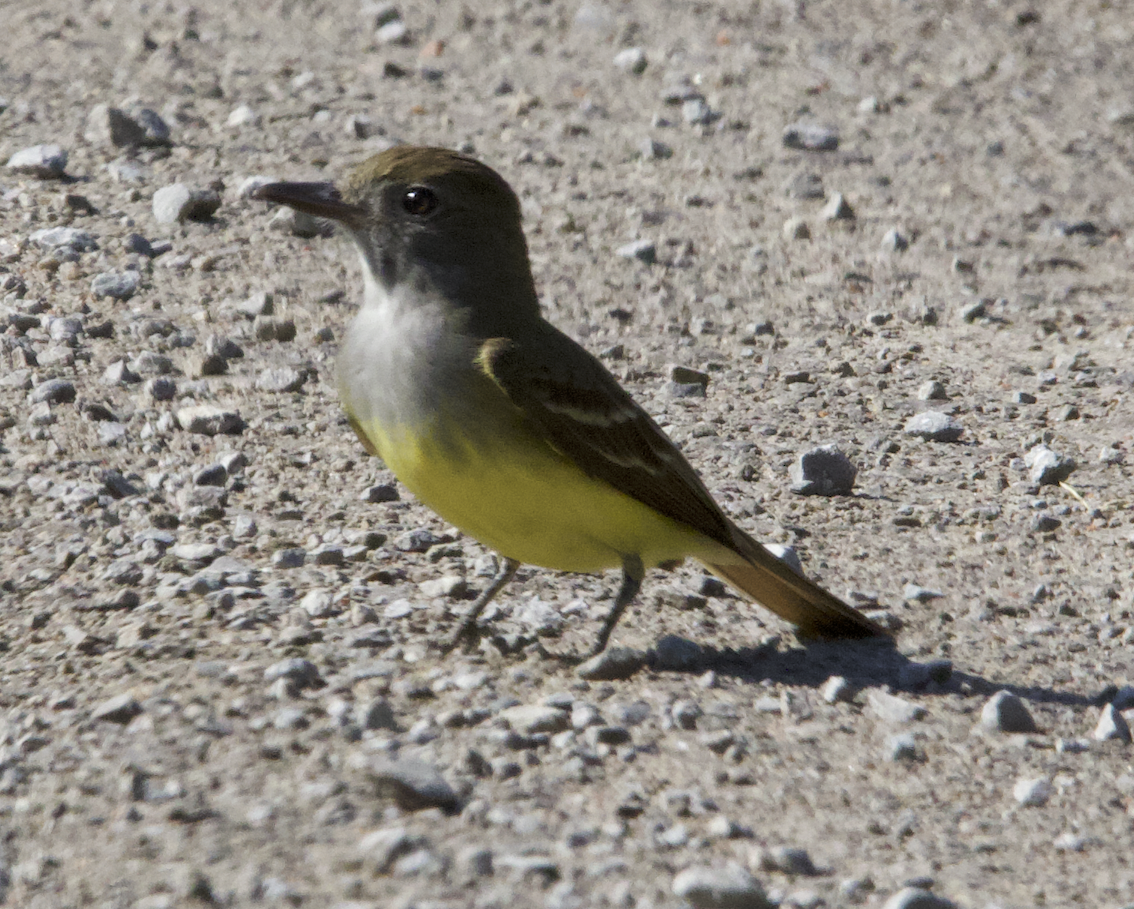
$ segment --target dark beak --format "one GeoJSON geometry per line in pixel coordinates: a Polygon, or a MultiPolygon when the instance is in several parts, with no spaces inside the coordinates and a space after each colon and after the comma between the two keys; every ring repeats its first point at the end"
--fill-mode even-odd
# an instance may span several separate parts
{"type": "Polygon", "coordinates": [[[252,198],[287,206],[299,211],[315,216],[329,219],[350,225],[356,223],[363,215],[363,208],[344,202],[338,191],[332,183],[302,182],[278,182],[264,185],[252,193],[252,198]]]}

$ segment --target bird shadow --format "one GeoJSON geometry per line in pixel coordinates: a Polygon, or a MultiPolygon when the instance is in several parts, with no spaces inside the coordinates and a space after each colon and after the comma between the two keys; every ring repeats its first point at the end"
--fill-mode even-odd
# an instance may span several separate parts
{"type": "MultiPolygon", "coordinates": [[[[688,671],[704,672],[708,670],[747,684],[779,683],[817,688],[833,676],[841,676],[855,688],[886,687],[892,691],[925,695],[988,695],[1004,690],[1032,703],[1078,707],[1097,706],[1106,702],[1107,692],[1091,694],[1036,685],[1016,685],[1005,681],[986,678],[976,673],[950,666],[950,661],[941,660],[919,663],[903,655],[887,641],[808,642],[798,647],[782,648],[775,642],[754,648],[720,649],[703,645],[696,668],[688,671]]],[[[682,671],[664,667],[654,666],[665,671],[682,671]]]]}

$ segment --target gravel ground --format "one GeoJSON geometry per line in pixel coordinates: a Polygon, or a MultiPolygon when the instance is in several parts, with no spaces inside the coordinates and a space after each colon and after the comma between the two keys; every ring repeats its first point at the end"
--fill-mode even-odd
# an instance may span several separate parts
{"type": "Polygon", "coordinates": [[[42,0],[7,6],[0,75],[0,497],[0,894],[16,907],[673,907],[1119,907],[1134,903],[1134,775],[1130,747],[1134,519],[1131,274],[1134,219],[1134,25],[1123,3],[764,3],[596,2],[160,4],[42,0]],[[617,632],[611,658],[583,675],[539,654],[589,642],[619,580],[524,569],[490,612],[494,636],[477,652],[440,657],[434,647],[493,572],[492,555],[421,508],[357,442],[336,405],[332,359],[361,287],[352,250],[322,228],[248,199],[250,178],[335,179],[368,155],[398,141],[462,147],[499,169],[519,191],[547,316],[603,358],[681,446],[734,518],[763,541],[794,547],[809,575],[899,629],[898,646],[806,644],[693,568],[651,575],[617,632]],[[794,494],[790,468],[804,451],[835,443],[859,471],[850,495],[794,494]]]}

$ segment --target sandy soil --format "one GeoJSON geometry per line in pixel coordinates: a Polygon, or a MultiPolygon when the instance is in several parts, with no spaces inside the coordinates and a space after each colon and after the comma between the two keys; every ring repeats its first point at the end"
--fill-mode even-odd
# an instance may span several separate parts
{"type": "Polygon", "coordinates": [[[0,159],[51,142],[69,152],[63,179],[0,169],[0,889],[10,906],[667,907],[681,904],[759,906],[758,886],[779,906],[1114,907],[1134,903],[1134,775],[1120,711],[1130,707],[1134,522],[1131,269],[1134,216],[1134,21],[1123,3],[826,3],[536,2],[348,4],[286,2],[168,4],[41,1],[7,5],[0,65],[0,159]],[[419,506],[358,444],[337,407],[332,360],[361,288],[353,254],[339,237],[307,236],[240,192],[249,176],[330,180],[395,141],[463,147],[500,170],[519,191],[547,316],[597,353],[681,445],[728,511],[762,541],[794,545],[809,576],[901,627],[895,652],[868,645],[803,645],[764,612],[708,584],[694,567],[650,576],[615,637],[655,661],[626,679],[587,681],[537,651],[586,645],[618,582],[525,568],[494,609],[495,639],[476,652],[440,657],[434,648],[491,573],[490,554],[419,506]],[[804,450],[836,442],[860,468],[854,494],[827,499],[792,494],[788,468],[804,450]],[[157,221],[153,195],[173,183],[215,192],[219,208],[202,220],[157,221]],[[1002,688],[1022,698],[1034,732],[983,730],[982,709],[1002,688]],[[1063,485],[1038,485],[1023,458],[1040,443],[1078,464],[1063,485]],[[957,442],[922,441],[904,430],[919,411],[945,412],[964,428],[957,442]],[[739,882],[735,903],[686,889],[689,869],[739,882]],[[672,364],[708,374],[705,397],[674,396],[672,364]],[[154,110],[169,128],[167,144],[139,145],[138,109],[154,110]],[[124,110],[136,136],[111,135],[101,105],[124,110]],[[617,252],[638,239],[656,244],[653,265],[617,252]],[[37,232],[59,226],[90,233],[59,247],[37,232]],[[416,759],[442,777],[414,797],[416,759]],[[1102,713],[1116,719],[1117,739],[1094,738],[1102,713]],[[852,216],[823,215],[836,193],[852,216]]]}

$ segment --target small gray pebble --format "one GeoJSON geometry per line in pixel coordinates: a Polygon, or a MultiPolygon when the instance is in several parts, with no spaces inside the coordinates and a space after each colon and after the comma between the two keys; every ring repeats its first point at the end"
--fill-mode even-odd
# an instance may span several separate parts
{"type": "Polygon", "coordinates": [[[592,748],[600,744],[615,746],[625,744],[631,740],[631,732],[623,726],[613,725],[595,725],[587,728],[584,734],[585,741],[592,748]]]}
{"type": "Polygon", "coordinates": [[[32,406],[28,416],[28,422],[30,426],[41,427],[52,425],[56,422],[57,418],[52,412],[50,404],[46,402],[40,402],[32,406]]]}
{"type": "Polygon", "coordinates": [[[167,375],[173,372],[173,362],[171,358],[155,352],[146,350],[138,354],[130,365],[133,370],[144,375],[167,375]]]}
{"type": "Polygon", "coordinates": [[[299,391],[306,382],[307,374],[290,367],[268,368],[257,377],[256,384],[257,388],[274,393],[290,393],[299,391]]]}
{"type": "Polygon", "coordinates": [[[219,902],[209,877],[198,868],[183,867],[178,869],[174,891],[181,900],[188,900],[203,905],[215,905],[219,902]]]}
{"type": "Polygon", "coordinates": [[[375,862],[377,874],[387,874],[391,870],[395,861],[423,844],[425,838],[411,834],[403,827],[391,827],[375,830],[365,835],[358,843],[358,851],[365,859],[375,862]]]}
{"type": "Polygon", "coordinates": [[[1062,521],[1051,514],[1047,512],[1040,512],[1033,520],[1030,526],[1030,530],[1035,533],[1049,533],[1053,532],[1062,526],[1062,521]]]}
{"type": "Polygon", "coordinates": [[[624,71],[637,75],[643,74],[648,64],[646,55],[643,49],[639,47],[631,47],[618,52],[615,56],[613,62],[616,67],[624,71]]]}
{"type": "Polygon", "coordinates": [[[700,91],[692,85],[688,79],[683,78],[662,90],[661,99],[666,105],[680,105],[689,100],[703,97],[700,91]]]}
{"type": "Polygon", "coordinates": [[[824,684],[821,690],[821,695],[826,702],[831,704],[841,702],[851,702],[855,694],[855,689],[846,678],[839,676],[831,676],[824,684]]]}
{"type": "Polygon", "coordinates": [[[1085,850],[1090,842],[1088,838],[1071,832],[1067,832],[1057,837],[1053,843],[1053,847],[1060,852],[1081,852],[1085,850]]]}
{"type": "Polygon", "coordinates": [[[686,901],[695,909],[772,909],[773,905],[768,899],[761,884],[739,865],[731,863],[723,867],[709,866],[695,866],[682,870],[672,879],[671,890],[675,896],[686,901]]]}
{"type": "Polygon", "coordinates": [[[912,689],[923,688],[931,682],[944,683],[950,678],[953,668],[952,661],[945,659],[941,659],[922,663],[911,661],[902,666],[899,671],[898,683],[901,689],[912,689]]]}
{"type": "Polygon", "coordinates": [[[671,158],[673,155],[673,148],[667,144],[651,138],[646,138],[638,145],[638,151],[641,157],[645,160],[662,160],[671,158]]]}
{"type": "Polygon", "coordinates": [[[149,179],[150,173],[149,169],[128,158],[120,158],[108,163],[106,167],[109,175],[116,183],[133,184],[143,184],[149,179]]]}
{"type": "Polygon", "coordinates": [[[706,386],[699,383],[686,383],[684,384],[671,381],[666,384],[665,388],[668,397],[677,399],[684,398],[702,398],[706,397],[706,386]]]}
{"type": "Polygon", "coordinates": [[[378,698],[367,705],[360,715],[359,720],[364,729],[373,730],[382,729],[397,731],[399,727],[392,707],[388,701],[383,698],[378,698]]]}
{"type": "Polygon", "coordinates": [[[141,124],[123,110],[101,103],[92,108],[88,116],[84,127],[83,138],[89,143],[122,148],[130,148],[142,145],[145,138],[145,131],[141,124]]]}
{"type": "Polygon", "coordinates": [[[675,635],[666,635],[659,640],[653,649],[652,658],[652,667],[659,671],[687,672],[696,669],[700,664],[703,658],[703,648],[695,642],[675,635]]]}
{"type": "Polygon", "coordinates": [[[1057,485],[1068,478],[1077,467],[1076,463],[1072,458],[1059,454],[1045,445],[1041,444],[1033,447],[1025,454],[1024,461],[1025,465],[1029,470],[1029,476],[1032,482],[1041,485],[1057,485]]]}
{"type": "Polygon", "coordinates": [[[575,730],[583,730],[592,726],[599,725],[604,722],[601,713],[593,705],[577,702],[572,707],[570,715],[570,725],[575,730]]]}
{"type": "Polygon", "coordinates": [[[146,238],[139,234],[135,233],[130,233],[123,242],[123,247],[124,251],[142,256],[146,258],[154,258],[155,254],[153,245],[146,238]]]}
{"type": "Polygon", "coordinates": [[[141,381],[141,377],[131,370],[127,363],[123,360],[119,360],[110,364],[103,373],[102,380],[104,384],[116,385],[123,384],[135,384],[141,381]]]}
{"type": "Polygon", "coordinates": [[[900,232],[895,228],[890,228],[883,236],[880,244],[884,250],[899,252],[906,250],[909,245],[909,240],[900,232]]]}
{"type": "Polygon", "coordinates": [[[64,176],[69,153],[57,144],[41,144],[17,151],[7,160],[7,167],[13,171],[44,179],[57,179],[64,176]]]}
{"type": "Polygon", "coordinates": [[[655,242],[647,240],[637,240],[619,247],[616,251],[617,255],[623,258],[636,259],[647,264],[654,264],[657,260],[657,252],[655,242]]]}
{"type": "Polygon", "coordinates": [[[791,875],[797,875],[812,876],[820,873],[807,851],[801,847],[777,846],[761,850],[759,863],[761,870],[770,871],[776,871],[791,875]]]}
{"type": "Polygon", "coordinates": [[[790,475],[792,482],[791,491],[803,495],[818,495],[825,496],[848,495],[852,492],[858,468],[834,443],[814,448],[802,454],[791,466],[790,475]]]}
{"type": "Polygon", "coordinates": [[[566,621],[557,604],[541,600],[537,598],[532,598],[513,611],[513,618],[520,626],[541,637],[554,637],[559,635],[563,629],[566,621]]]}
{"type": "Polygon", "coordinates": [[[809,240],[811,237],[811,231],[806,219],[799,217],[793,217],[786,220],[781,230],[783,237],[788,240],[795,241],[809,240]]]}
{"type": "Polygon", "coordinates": [[[789,148],[812,151],[829,151],[836,150],[839,145],[839,132],[835,127],[806,121],[802,121],[786,126],[782,135],[783,146],[789,148]]]}
{"type": "Polygon", "coordinates": [[[72,346],[76,344],[78,335],[84,331],[84,324],[82,319],[75,317],[62,317],[51,319],[47,327],[52,340],[72,346]]]}
{"type": "Polygon", "coordinates": [[[307,554],[305,550],[300,548],[286,548],[275,551],[271,558],[271,563],[273,567],[286,569],[302,567],[306,563],[307,554]]]}
{"type": "Polygon", "coordinates": [[[910,602],[926,603],[936,599],[942,598],[945,594],[941,591],[923,587],[910,583],[905,586],[903,590],[903,600],[910,602]]]}
{"type": "Polygon", "coordinates": [[[392,797],[399,807],[407,811],[416,811],[431,808],[439,808],[447,813],[453,813],[459,806],[459,799],[456,793],[435,767],[424,761],[413,759],[377,760],[367,770],[379,791],[392,797]]]}
{"type": "Polygon", "coordinates": [[[823,198],[826,194],[821,176],[811,172],[803,172],[792,177],[786,187],[786,192],[789,197],[801,200],[814,200],[823,198]]]}
{"type": "Polygon", "coordinates": [[[1013,797],[1022,807],[1041,807],[1047,804],[1054,791],[1051,782],[1045,778],[1019,780],[1013,787],[1013,797]]]}
{"type": "Polygon", "coordinates": [[[228,478],[228,473],[225,467],[220,464],[213,464],[198,471],[194,476],[194,484],[198,486],[224,486],[228,478]]]}
{"type": "Polygon", "coordinates": [[[431,531],[423,529],[418,529],[405,532],[394,538],[393,543],[394,548],[403,552],[425,552],[431,547],[439,543],[443,540],[431,531]]]}
{"type": "Polygon", "coordinates": [[[780,544],[765,544],[765,549],[778,559],[786,564],[796,573],[802,576],[804,575],[803,567],[798,554],[793,547],[780,544]]]}
{"type": "Polygon", "coordinates": [[[874,884],[872,878],[867,877],[863,878],[850,878],[842,880],[838,887],[838,895],[849,903],[859,903],[864,902],[867,895],[874,890],[874,884]]]}
{"type": "Polygon", "coordinates": [[[177,410],[176,419],[182,429],[190,433],[211,436],[242,433],[246,425],[238,413],[210,405],[194,405],[177,410]]]}
{"type": "Polygon", "coordinates": [[[107,272],[98,274],[91,282],[91,292],[97,298],[107,297],[112,299],[124,301],[130,299],[136,292],[141,280],[139,273],[135,271],[127,271],[119,273],[107,272]]]}
{"type": "Polygon", "coordinates": [[[214,334],[207,338],[205,346],[206,353],[220,357],[227,360],[244,358],[244,351],[233,339],[214,334]]]}
{"type": "Polygon", "coordinates": [[[29,239],[42,249],[51,250],[62,248],[69,248],[79,253],[88,252],[98,249],[98,244],[94,235],[87,231],[79,229],[66,227],[56,227],[37,230],[32,233],[29,239]]]}
{"type": "Polygon", "coordinates": [[[1125,460],[1125,452],[1121,449],[1117,448],[1112,445],[1107,445],[1100,449],[1098,457],[1099,462],[1105,464],[1122,464],[1125,460]]]}
{"type": "Polygon", "coordinates": [[[76,389],[73,383],[67,380],[59,379],[52,379],[41,383],[33,390],[29,396],[31,403],[65,404],[73,402],[76,398],[76,389]]]}
{"type": "Polygon", "coordinates": [[[252,318],[263,315],[273,315],[275,311],[274,295],[265,291],[259,291],[251,295],[237,305],[237,310],[241,313],[252,318]]]}
{"type": "Polygon", "coordinates": [[[240,104],[231,111],[226,119],[225,124],[226,128],[233,128],[248,127],[254,129],[259,128],[262,124],[262,116],[253,108],[246,104],[240,104]]]}
{"type": "Polygon", "coordinates": [[[914,761],[919,758],[919,752],[914,735],[908,733],[898,733],[887,738],[885,748],[886,756],[889,761],[900,763],[914,761]]]}
{"type": "Polygon", "coordinates": [[[682,115],[685,122],[691,125],[707,125],[718,119],[720,115],[711,109],[703,97],[694,97],[682,102],[682,115]]]}
{"type": "Polygon", "coordinates": [[[1097,741],[1115,740],[1128,743],[1132,741],[1131,731],[1127,722],[1121,713],[1117,710],[1113,704],[1107,704],[1101,710],[1098,722],[1092,736],[1097,741]]]}
{"type": "Polygon", "coordinates": [[[575,673],[581,678],[593,681],[605,681],[622,680],[630,678],[643,668],[646,662],[646,653],[632,647],[609,647],[601,653],[579,665],[575,673]]]}
{"type": "Polygon", "coordinates": [[[914,887],[906,887],[888,899],[882,909],[957,909],[956,904],[925,889],[914,887]]]}
{"type": "Polygon", "coordinates": [[[830,198],[819,214],[824,221],[854,220],[856,216],[852,207],[841,193],[836,192],[832,194],[830,198]]]}
{"type": "Polygon", "coordinates": [[[962,321],[970,324],[986,316],[988,305],[986,301],[980,300],[967,302],[960,307],[960,314],[962,321]]]}
{"type": "Polygon", "coordinates": [[[146,146],[166,146],[172,144],[170,140],[170,128],[164,119],[155,111],[149,108],[139,107],[133,107],[127,112],[141,128],[143,133],[142,144],[146,146]]]}
{"type": "Polygon", "coordinates": [[[936,380],[931,380],[924,383],[919,388],[917,396],[919,400],[925,401],[940,400],[947,400],[947,396],[945,386],[940,382],[936,380]]]}
{"type": "Polygon", "coordinates": [[[109,446],[114,446],[126,440],[128,434],[127,427],[121,423],[114,421],[101,422],[98,428],[98,437],[100,445],[109,446]]]}
{"type": "Polygon", "coordinates": [[[903,428],[904,434],[938,442],[955,442],[959,440],[963,432],[963,427],[949,415],[935,411],[925,411],[909,418],[903,428]]]}
{"type": "Polygon", "coordinates": [[[868,705],[876,715],[885,720],[896,723],[909,723],[924,718],[927,713],[926,708],[904,699],[877,689],[872,689],[867,696],[868,705]]]}
{"type": "Polygon", "coordinates": [[[698,384],[702,386],[707,386],[710,381],[710,375],[706,372],[675,364],[669,365],[669,376],[672,381],[681,384],[698,384]]]}
{"type": "Polygon", "coordinates": [[[298,657],[294,657],[279,661],[266,669],[264,675],[265,682],[271,683],[279,679],[285,679],[299,688],[315,688],[320,687],[324,684],[318,668],[311,661],[298,657]]]}
{"type": "Polygon", "coordinates": [[[645,701],[639,700],[624,705],[616,706],[611,709],[612,718],[624,725],[632,727],[639,725],[647,720],[651,714],[651,708],[645,701]]]}
{"type": "Polygon", "coordinates": [[[324,544],[314,548],[310,553],[312,563],[316,565],[339,567],[345,565],[344,549],[340,546],[329,544],[324,544]]]}
{"type": "MultiPolygon", "coordinates": [[[[149,379],[145,386],[145,392],[155,401],[170,401],[175,397],[177,389],[176,381],[168,377],[160,376],[149,379]]],[[[122,367],[125,368],[124,362],[122,367]]]]}
{"type": "Polygon", "coordinates": [[[176,183],[161,188],[154,193],[152,207],[155,220],[159,223],[169,224],[186,221],[204,221],[212,217],[222,204],[219,194],[215,190],[194,188],[182,183],[176,183]]]}
{"type": "Polygon", "coordinates": [[[471,846],[462,851],[458,857],[458,861],[474,875],[480,877],[491,876],[494,872],[493,850],[485,847],[471,846]]]}
{"type": "Polygon", "coordinates": [[[499,856],[495,861],[496,867],[508,870],[518,878],[548,882],[559,879],[561,873],[559,865],[555,860],[545,855],[523,853],[499,856]]]}
{"type": "Polygon", "coordinates": [[[274,728],[283,730],[306,729],[311,723],[303,708],[294,706],[281,708],[273,717],[272,724],[274,728]]]}
{"type": "Polygon", "coordinates": [[[362,501],[369,503],[381,503],[398,501],[400,497],[397,487],[392,484],[379,484],[368,487],[361,496],[362,501]]]}
{"type": "Polygon", "coordinates": [[[1056,742],[1056,752],[1060,754],[1080,754],[1089,752],[1091,749],[1090,741],[1086,739],[1067,739],[1059,738],[1056,742]]]}
{"type": "Polygon", "coordinates": [[[517,705],[500,711],[498,717],[505,722],[513,729],[523,734],[548,733],[553,734],[567,729],[570,724],[570,717],[566,711],[543,705],[517,705]]]}
{"type": "Polygon", "coordinates": [[[674,722],[680,729],[691,730],[696,728],[697,722],[704,714],[697,702],[690,700],[679,700],[673,704],[670,712],[674,722]]]}
{"type": "Polygon", "coordinates": [[[277,341],[286,343],[294,340],[297,334],[294,320],[261,315],[254,318],[253,330],[257,339],[261,341],[277,341]]]}
{"type": "Polygon", "coordinates": [[[406,43],[409,37],[408,26],[399,19],[386,22],[376,29],[374,37],[377,44],[399,44],[406,43]]]}
{"type": "Polygon", "coordinates": [[[91,715],[92,719],[124,725],[143,712],[143,708],[131,694],[123,694],[108,699],[95,708],[91,715]]]}

